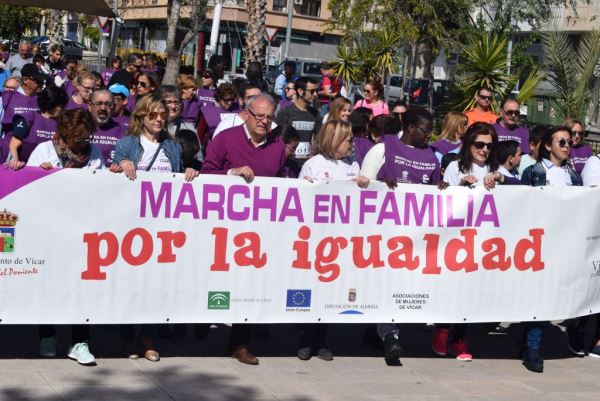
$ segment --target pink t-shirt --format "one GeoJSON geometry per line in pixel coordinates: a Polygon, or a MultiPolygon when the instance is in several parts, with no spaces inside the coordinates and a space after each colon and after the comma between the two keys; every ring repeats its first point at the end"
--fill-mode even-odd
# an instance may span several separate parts
{"type": "Polygon", "coordinates": [[[384,101],[380,100],[373,103],[369,103],[363,99],[356,102],[354,109],[361,107],[365,107],[371,109],[373,113],[373,117],[380,115],[388,115],[389,113],[388,105],[384,101]]]}

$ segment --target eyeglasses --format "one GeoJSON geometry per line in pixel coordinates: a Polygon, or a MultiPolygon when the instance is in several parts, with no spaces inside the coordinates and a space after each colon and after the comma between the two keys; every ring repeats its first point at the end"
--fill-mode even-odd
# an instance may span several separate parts
{"type": "Polygon", "coordinates": [[[316,93],[317,93],[318,90],[316,89],[308,89],[305,91],[313,95],[316,93]]]}
{"type": "Polygon", "coordinates": [[[558,143],[559,147],[563,148],[567,146],[567,145],[572,148],[573,146],[573,141],[569,139],[570,140],[567,140],[563,138],[557,141],[553,141],[557,143],[558,143]]]}
{"type": "Polygon", "coordinates": [[[162,120],[166,120],[168,117],[168,113],[165,111],[161,112],[151,112],[147,114],[148,118],[152,121],[156,120],[159,117],[159,115],[162,120]]]}
{"type": "Polygon", "coordinates": [[[475,141],[473,144],[473,145],[476,149],[481,150],[485,147],[487,150],[491,150],[493,147],[494,146],[492,142],[475,141]]]}
{"type": "Polygon", "coordinates": [[[136,83],[135,81],[135,86],[141,86],[142,88],[146,88],[151,85],[149,84],[151,83],[147,83],[143,81],[137,81],[136,83]]]}
{"type": "Polygon", "coordinates": [[[504,113],[509,116],[520,116],[520,111],[518,110],[502,110],[503,112],[504,113]]]}
{"type": "Polygon", "coordinates": [[[100,107],[105,106],[110,108],[113,107],[114,103],[113,102],[105,101],[107,102],[97,101],[96,102],[92,102],[92,105],[96,107],[100,107]]]}
{"type": "Polygon", "coordinates": [[[82,85],[78,85],[86,92],[94,92],[92,91],[96,88],[94,87],[96,86],[88,87],[82,85]]]}
{"type": "Polygon", "coordinates": [[[235,101],[235,98],[225,98],[221,99],[224,103],[231,103],[235,101]]]}
{"type": "Polygon", "coordinates": [[[12,91],[16,91],[17,89],[17,87],[10,86],[6,86],[2,89],[12,91]]]}
{"type": "Polygon", "coordinates": [[[491,101],[493,98],[493,96],[478,95],[479,98],[483,100],[491,101]]]}
{"type": "Polygon", "coordinates": [[[258,115],[248,108],[246,109],[257,121],[261,121],[266,119],[268,122],[272,122],[275,118],[275,116],[273,115],[258,115]]]}

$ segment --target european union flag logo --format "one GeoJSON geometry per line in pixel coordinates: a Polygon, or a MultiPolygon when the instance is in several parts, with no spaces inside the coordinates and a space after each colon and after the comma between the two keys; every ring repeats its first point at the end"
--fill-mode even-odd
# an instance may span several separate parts
{"type": "Polygon", "coordinates": [[[311,290],[307,290],[287,289],[287,298],[286,307],[293,308],[309,308],[311,304],[311,290]]]}

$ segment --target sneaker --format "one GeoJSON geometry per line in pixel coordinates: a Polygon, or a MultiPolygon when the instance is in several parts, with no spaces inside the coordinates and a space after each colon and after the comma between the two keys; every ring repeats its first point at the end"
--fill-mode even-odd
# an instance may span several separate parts
{"type": "Polygon", "coordinates": [[[402,349],[401,345],[400,345],[398,337],[394,334],[389,334],[385,336],[383,341],[384,345],[384,353],[386,361],[396,360],[399,359],[402,349]]]}
{"type": "Polygon", "coordinates": [[[311,347],[304,347],[299,349],[298,348],[297,354],[298,358],[302,360],[309,360],[312,356],[312,351],[311,347]]]}
{"type": "Polygon", "coordinates": [[[40,344],[39,355],[45,357],[56,357],[56,339],[55,335],[50,337],[46,337],[41,339],[40,344]]]}
{"type": "Polygon", "coordinates": [[[543,373],[543,360],[540,355],[538,350],[536,350],[526,347],[523,352],[523,365],[529,370],[533,372],[539,373],[543,373]]]}
{"type": "Polygon", "coordinates": [[[589,352],[589,356],[596,358],[600,358],[600,345],[597,345],[589,352]]]}
{"type": "Polygon", "coordinates": [[[456,359],[462,361],[472,361],[472,355],[469,353],[466,340],[460,340],[451,344],[450,345],[450,353],[456,355],[456,359]]]}
{"type": "Polygon", "coordinates": [[[586,355],[586,351],[584,343],[584,339],[585,333],[580,331],[575,328],[567,327],[566,332],[568,341],[567,344],[570,351],[575,355],[579,357],[583,357],[586,355]]]}
{"type": "Polygon", "coordinates": [[[435,327],[433,331],[432,343],[431,345],[434,352],[435,353],[440,356],[445,356],[447,352],[447,343],[449,332],[449,330],[444,328],[435,327]]]}
{"type": "Polygon", "coordinates": [[[77,343],[72,346],[69,350],[68,354],[68,358],[75,360],[82,365],[89,365],[95,363],[95,357],[89,352],[89,347],[86,341],[81,343],[77,343]]]}
{"type": "Polygon", "coordinates": [[[333,359],[333,353],[328,349],[324,347],[323,347],[318,350],[317,357],[322,360],[327,361],[332,361],[333,359]]]}

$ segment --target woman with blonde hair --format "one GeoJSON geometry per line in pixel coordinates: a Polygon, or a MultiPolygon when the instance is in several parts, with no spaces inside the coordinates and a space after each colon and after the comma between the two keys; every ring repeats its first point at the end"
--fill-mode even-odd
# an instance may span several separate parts
{"type": "Polygon", "coordinates": [[[351,101],[346,98],[342,97],[337,97],[329,106],[329,110],[328,114],[324,117],[323,122],[335,120],[339,120],[348,122],[350,118],[353,108],[351,101]]]}
{"type": "Polygon", "coordinates": [[[63,84],[64,89],[69,97],[76,93],[75,84],[78,76],[83,73],[88,71],[84,64],[70,64],[72,65],[67,64],[65,76],[66,80],[63,84]]]}
{"type": "Polygon", "coordinates": [[[463,136],[466,131],[467,125],[467,118],[464,113],[456,111],[451,111],[445,115],[442,125],[442,131],[440,135],[439,140],[430,145],[430,146],[435,152],[440,154],[440,158],[444,155],[456,149],[461,145],[463,136]]]}
{"type": "Polygon", "coordinates": [[[578,176],[581,178],[582,171],[586,162],[593,154],[592,148],[589,144],[585,143],[585,126],[581,121],[574,119],[566,119],[562,125],[570,128],[572,136],[573,146],[570,155],[570,160],[573,167],[578,176]]]}
{"type": "Polygon", "coordinates": [[[74,81],[75,93],[70,98],[68,104],[67,102],[66,110],[71,110],[79,108],[89,109],[89,105],[91,101],[92,94],[96,86],[96,79],[95,75],[86,71],[83,71],[78,75],[74,81]]]}

